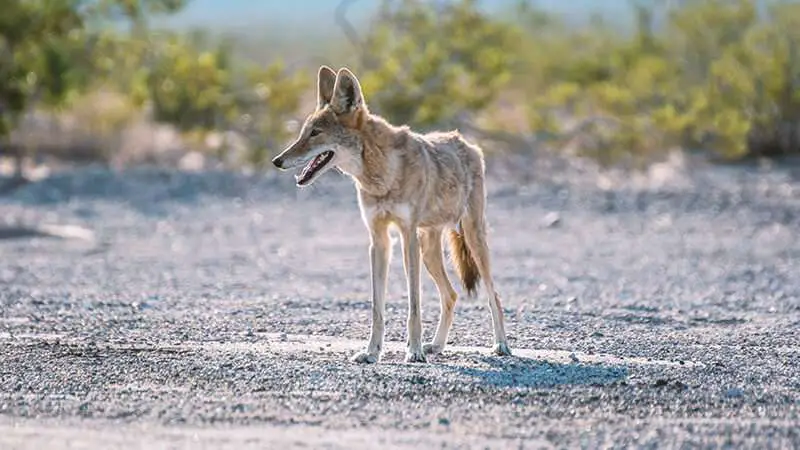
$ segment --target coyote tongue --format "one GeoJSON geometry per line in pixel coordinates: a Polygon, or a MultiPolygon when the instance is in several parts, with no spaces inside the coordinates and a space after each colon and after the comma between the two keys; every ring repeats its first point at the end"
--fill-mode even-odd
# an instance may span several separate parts
{"type": "Polygon", "coordinates": [[[296,180],[298,185],[303,185],[309,182],[313,177],[317,173],[331,161],[334,154],[332,151],[325,151],[310,161],[303,169],[300,174],[296,175],[296,180]]]}

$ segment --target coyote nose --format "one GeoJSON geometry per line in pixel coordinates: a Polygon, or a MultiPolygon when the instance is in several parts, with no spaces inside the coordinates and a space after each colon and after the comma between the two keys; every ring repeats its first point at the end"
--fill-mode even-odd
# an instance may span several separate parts
{"type": "Polygon", "coordinates": [[[283,167],[283,160],[279,157],[281,156],[277,156],[271,160],[274,166],[280,169],[284,168],[283,167]]]}

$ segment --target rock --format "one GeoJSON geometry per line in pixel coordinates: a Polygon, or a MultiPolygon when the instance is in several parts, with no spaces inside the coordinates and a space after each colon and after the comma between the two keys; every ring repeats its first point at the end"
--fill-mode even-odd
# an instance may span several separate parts
{"type": "Polygon", "coordinates": [[[551,212],[546,214],[543,220],[543,227],[548,228],[553,228],[561,225],[561,219],[560,215],[556,212],[551,212]]]}

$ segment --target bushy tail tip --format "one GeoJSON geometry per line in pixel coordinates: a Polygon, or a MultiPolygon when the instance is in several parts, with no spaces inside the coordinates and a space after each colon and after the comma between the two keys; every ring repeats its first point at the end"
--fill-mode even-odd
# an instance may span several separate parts
{"type": "Polygon", "coordinates": [[[451,258],[453,262],[458,276],[468,295],[475,296],[477,286],[480,280],[480,274],[475,261],[467,245],[463,234],[456,230],[449,230],[449,243],[451,251],[451,258]]]}

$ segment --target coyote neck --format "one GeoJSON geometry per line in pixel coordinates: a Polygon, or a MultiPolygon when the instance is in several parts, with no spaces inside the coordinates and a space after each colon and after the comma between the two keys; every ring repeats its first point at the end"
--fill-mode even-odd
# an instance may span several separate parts
{"type": "Polygon", "coordinates": [[[354,176],[361,190],[372,196],[381,197],[386,196],[392,189],[401,175],[400,161],[401,157],[401,149],[408,145],[409,131],[407,127],[395,127],[381,117],[370,114],[360,130],[362,149],[362,165],[360,173],[354,176]]]}

